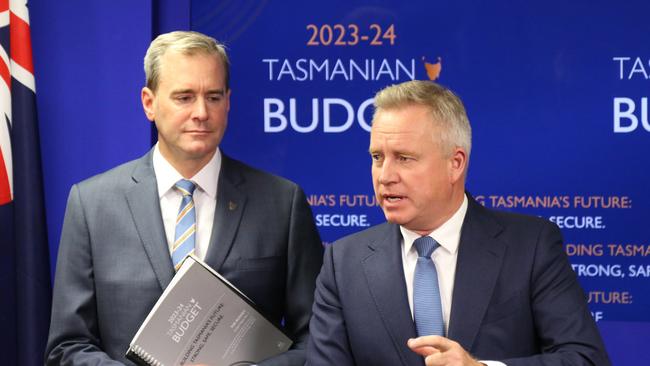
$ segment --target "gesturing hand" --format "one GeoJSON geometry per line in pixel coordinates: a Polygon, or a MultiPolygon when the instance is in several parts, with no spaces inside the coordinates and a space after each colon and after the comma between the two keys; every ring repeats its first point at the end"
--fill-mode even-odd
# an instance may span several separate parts
{"type": "Polygon", "coordinates": [[[444,337],[438,336],[424,336],[408,340],[407,344],[410,349],[425,358],[425,364],[428,366],[485,366],[473,358],[468,352],[464,350],[460,344],[444,337]]]}

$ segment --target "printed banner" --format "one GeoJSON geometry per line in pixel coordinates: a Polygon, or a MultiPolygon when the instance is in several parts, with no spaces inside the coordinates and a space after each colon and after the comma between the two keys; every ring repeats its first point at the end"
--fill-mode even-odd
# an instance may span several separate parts
{"type": "Polygon", "coordinates": [[[453,89],[465,103],[473,129],[473,145],[467,186],[474,197],[487,207],[542,216],[556,223],[563,231],[566,250],[588,298],[593,317],[598,322],[614,364],[641,364],[650,356],[646,347],[628,348],[635,340],[650,338],[650,246],[646,212],[650,204],[647,144],[650,133],[648,114],[650,51],[646,46],[650,25],[645,18],[650,5],[639,0],[625,2],[580,0],[567,3],[557,0],[516,3],[505,1],[417,2],[268,2],[244,1],[215,4],[206,0],[192,2],[192,28],[214,36],[228,46],[232,63],[232,99],[230,124],[222,146],[225,152],[250,164],[295,180],[305,189],[325,243],[385,221],[372,192],[368,150],[373,94],[388,85],[413,79],[432,79],[453,89]]]}

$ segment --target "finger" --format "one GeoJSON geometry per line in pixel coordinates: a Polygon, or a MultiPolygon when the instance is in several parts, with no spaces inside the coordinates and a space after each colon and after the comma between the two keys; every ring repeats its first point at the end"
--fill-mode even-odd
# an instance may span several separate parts
{"type": "Polygon", "coordinates": [[[437,349],[433,347],[429,346],[423,346],[421,347],[411,348],[412,351],[424,357],[437,353],[441,352],[437,349]]]}
{"type": "Polygon", "coordinates": [[[442,353],[438,352],[428,356],[424,358],[425,364],[427,366],[438,366],[447,365],[447,363],[442,353]]]}
{"type": "Polygon", "coordinates": [[[433,347],[443,352],[453,346],[454,342],[444,337],[440,336],[430,335],[432,336],[424,336],[410,339],[408,342],[408,346],[413,349],[425,346],[433,347]]]}

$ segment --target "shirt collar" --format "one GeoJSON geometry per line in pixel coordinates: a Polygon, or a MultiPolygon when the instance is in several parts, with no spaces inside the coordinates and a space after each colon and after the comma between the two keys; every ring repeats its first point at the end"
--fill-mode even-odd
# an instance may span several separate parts
{"type": "MultiPolygon", "coordinates": [[[[197,174],[189,179],[195,183],[200,190],[208,195],[211,199],[216,199],[218,179],[221,166],[222,158],[219,147],[211,159],[197,174]]],[[[153,154],[153,166],[157,182],[159,198],[165,195],[169,190],[173,188],[176,182],[184,177],[161,155],[158,144],[156,143],[153,154]]]]}
{"type": "MultiPolygon", "coordinates": [[[[468,199],[466,195],[464,195],[463,202],[457,211],[444,223],[434,231],[428,235],[438,242],[442,247],[452,254],[456,254],[459,245],[462,226],[467,210],[468,204],[468,199]]],[[[400,226],[400,230],[404,241],[404,253],[408,253],[413,245],[414,241],[422,235],[400,226]]]]}

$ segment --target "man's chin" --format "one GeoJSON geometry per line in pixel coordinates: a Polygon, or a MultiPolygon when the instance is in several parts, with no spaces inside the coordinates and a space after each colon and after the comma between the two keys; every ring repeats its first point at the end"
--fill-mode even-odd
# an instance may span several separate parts
{"type": "Polygon", "coordinates": [[[392,212],[388,212],[384,211],[384,214],[387,221],[394,224],[401,225],[405,225],[408,221],[403,217],[402,216],[392,212]]]}
{"type": "Polygon", "coordinates": [[[211,157],[216,152],[217,146],[212,147],[206,146],[196,146],[185,149],[185,153],[188,158],[194,160],[202,160],[207,157],[211,157]]]}

